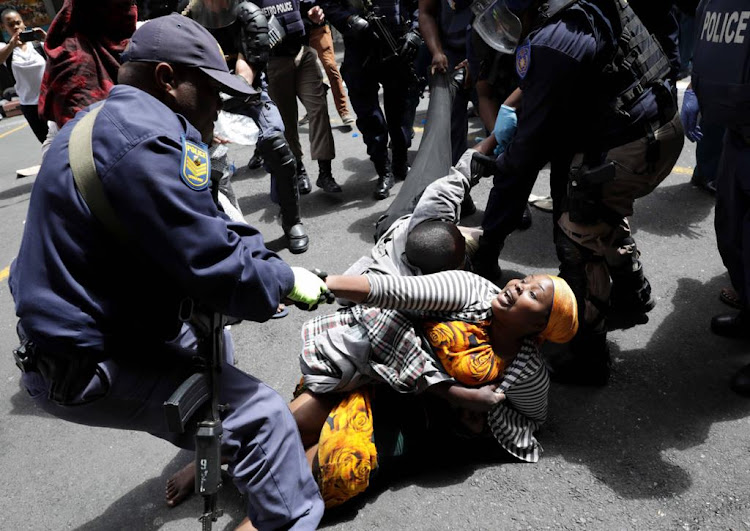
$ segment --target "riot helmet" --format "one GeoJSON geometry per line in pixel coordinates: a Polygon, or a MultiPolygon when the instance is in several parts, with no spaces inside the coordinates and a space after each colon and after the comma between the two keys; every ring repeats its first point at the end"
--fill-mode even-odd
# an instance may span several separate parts
{"type": "MultiPolygon", "coordinates": [[[[474,29],[488,45],[499,52],[509,54],[514,53],[524,34],[524,27],[522,21],[522,17],[529,9],[534,8],[538,9],[538,16],[534,19],[541,19],[542,24],[562,10],[578,0],[551,0],[539,2],[538,0],[475,0],[472,5],[472,10],[475,14],[474,29]]],[[[526,27],[526,33],[530,30],[526,27]]]]}
{"type": "Polygon", "coordinates": [[[196,0],[189,3],[190,17],[204,27],[210,29],[216,29],[226,27],[235,22],[236,18],[236,10],[239,0],[196,0]]]}

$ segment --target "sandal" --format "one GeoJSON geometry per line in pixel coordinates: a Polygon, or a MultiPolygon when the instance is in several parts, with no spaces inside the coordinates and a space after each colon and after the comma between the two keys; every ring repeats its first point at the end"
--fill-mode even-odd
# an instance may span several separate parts
{"type": "Polygon", "coordinates": [[[734,289],[730,288],[721,288],[719,296],[720,301],[733,308],[742,309],[742,303],[738,295],[734,289]]]}
{"type": "Polygon", "coordinates": [[[280,304],[278,309],[276,313],[272,316],[271,315],[271,319],[280,319],[286,317],[289,313],[289,309],[286,305],[280,304]]]}

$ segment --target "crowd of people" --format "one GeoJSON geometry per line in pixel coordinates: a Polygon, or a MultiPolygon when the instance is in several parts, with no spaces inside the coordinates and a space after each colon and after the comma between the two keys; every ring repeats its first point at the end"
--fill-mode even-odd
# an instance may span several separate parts
{"type": "MultiPolygon", "coordinates": [[[[343,0],[191,0],[187,1],[67,0],[48,30],[27,30],[17,10],[0,12],[9,39],[0,56],[13,70],[25,115],[47,151],[32,193],[21,247],[9,273],[21,345],[14,355],[28,393],[48,413],[73,422],[149,432],[184,448],[194,448],[193,433],[177,433],[168,426],[161,406],[189,376],[202,370],[193,355],[206,334],[187,318],[195,312],[218,313],[237,320],[266,321],[290,303],[311,310],[338,297],[339,310],[306,322],[300,356],[302,378],[290,405],[261,381],[235,368],[232,342],[225,329],[219,387],[223,428],[221,458],[247,502],[247,515],[238,529],[315,529],[324,512],[365,492],[376,476],[420,455],[425,440],[491,440],[520,461],[537,462],[541,450],[534,434],[547,417],[550,378],[565,384],[606,385],[611,370],[606,331],[643,322],[655,304],[630,224],[635,200],[653,191],[671,172],[687,139],[700,142],[694,183],[716,194],[716,238],[733,287],[721,293],[740,313],[713,318],[711,330],[720,335],[746,337],[748,212],[743,171],[750,144],[748,11],[736,0],[673,3],[626,0],[418,0],[378,0],[356,4],[343,0]],[[321,60],[343,124],[352,123],[347,97],[377,175],[373,197],[387,199],[396,180],[424,180],[409,213],[380,227],[372,253],[341,275],[326,275],[291,266],[266,248],[258,231],[246,223],[232,188],[224,140],[213,133],[219,111],[244,116],[258,125],[257,152],[250,163],[265,166],[290,253],[304,253],[311,244],[300,213],[300,195],[312,191],[298,134],[298,99],[308,112],[311,158],[319,163],[316,187],[337,194],[347,184],[331,170],[335,152],[321,60]],[[539,172],[548,164],[559,276],[535,274],[500,285],[499,259],[508,234],[529,224],[528,198],[539,172]],[[451,79],[449,168],[415,175],[408,162],[417,103],[430,78],[451,79]],[[470,189],[484,177],[493,180],[480,231],[459,226],[462,215],[475,211],[470,189]],[[695,18],[692,82],[679,109],[677,81],[689,66],[678,20],[695,18]],[[467,144],[468,105],[472,100],[487,137],[471,149],[467,144]],[[539,350],[547,342],[567,344],[569,355],[549,367],[539,350]],[[330,23],[343,35],[344,58],[340,73],[333,59],[330,23]]],[[[195,467],[191,464],[168,481],[166,502],[173,507],[193,491],[195,467]]],[[[749,365],[731,381],[734,391],[750,396],[749,365]]]]}

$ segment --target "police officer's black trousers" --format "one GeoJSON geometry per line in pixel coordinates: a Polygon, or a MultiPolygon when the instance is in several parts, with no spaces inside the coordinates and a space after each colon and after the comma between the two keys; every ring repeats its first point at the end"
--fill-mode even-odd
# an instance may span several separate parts
{"type": "Polygon", "coordinates": [[[397,59],[382,62],[376,57],[371,57],[373,46],[368,40],[364,42],[345,38],[345,55],[341,70],[342,75],[345,81],[352,106],[357,116],[357,126],[362,134],[370,159],[377,164],[388,159],[388,141],[390,137],[394,159],[406,158],[407,151],[411,144],[411,114],[409,110],[409,91],[411,80],[406,66],[397,59]],[[381,109],[378,95],[381,84],[383,88],[383,109],[381,109]]]}
{"type": "Polygon", "coordinates": [[[745,309],[750,303],[750,154],[750,144],[739,133],[728,130],[724,136],[723,150],[718,169],[715,220],[715,227],[718,248],[725,266],[728,270],[733,287],[737,292],[745,309]]]}

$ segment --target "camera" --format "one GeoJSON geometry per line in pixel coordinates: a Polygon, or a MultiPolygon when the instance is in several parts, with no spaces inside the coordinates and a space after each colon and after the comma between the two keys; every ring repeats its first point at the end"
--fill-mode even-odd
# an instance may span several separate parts
{"type": "Polygon", "coordinates": [[[31,29],[26,29],[20,33],[20,41],[25,43],[37,40],[37,34],[35,30],[31,29]]]}

